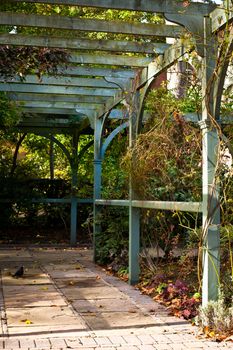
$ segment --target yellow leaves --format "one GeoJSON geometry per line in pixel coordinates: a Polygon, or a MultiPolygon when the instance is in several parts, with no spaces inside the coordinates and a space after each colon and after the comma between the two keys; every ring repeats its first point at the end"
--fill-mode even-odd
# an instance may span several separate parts
{"type": "Polygon", "coordinates": [[[83,266],[79,264],[76,264],[75,267],[75,269],[79,270],[83,269],[83,266]]]}
{"type": "Polygon", "coordinates": [[[42,291],[47,291],[48,289],[48,287],[46,286],[44,286],[40,288],[42,291]]]}
{"type": "Polygon", "coordinates": [[[32,324],[34,323],[30,320],[28,319],[24,319],[20,321],[23,322],[28,325],[32,324]]]}

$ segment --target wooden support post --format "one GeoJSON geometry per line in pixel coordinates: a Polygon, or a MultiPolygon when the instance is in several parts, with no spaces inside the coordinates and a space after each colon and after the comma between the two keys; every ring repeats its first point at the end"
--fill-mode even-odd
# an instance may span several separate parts
{"type": "Polygon", "coordinates": [[[71,173],[72,171],[71,180],[71,208],[70,229],[70,242],[71,246],[75,246],[77,242],[77,195],[78,173],[78,153],[77,155],[78,147],[78,135],[76,131],[73,135],[72,146],[72,152],[71,173]]]}
{"type": "MultiPolygon", "coordinates": [[[[139,279],[139,270],[140,272],[139,264],[140,242],[140,209],[132,206],[132,201],[135,197],[134,192],[132,186],[132,176],[130,176],[129,193],[129,284],[133,285],[137,283],[139,279]]],[[[132,102],[131,111],[129,119],[129,147],[132,148],[136,138],[137,120],[140,99],[139,92],[135,92],[132,102]]]]}
{"type": "Polygon", "coordinates": [[[219,202],[218,185],[216,182],[216,170],[219,152],[219,141],[217,131],[211,122],[211,118],[216,119],[215,110],[216,110],[214,94],[214,81],[213,76],[216,62],[217,50],[211,32],[211,24],[209,18],[205,18],[204,56],[203,60],[202,91],[203,108],[202,115],[202,120],[200,124],[202,131],[203,148],[202,150],[203,154],[202,158],[203,194],[203,275],[202,298],[202,305],[205,306],[211,300],[217,300],[218,296],[219,286],[220,260],[220,213],[219,202]]]}
{"type": "Polygon", "coordinates": [[[98,214],[100,213],[101,207],[100,208],[97,204],[96,206],[95,200],[101,198],[101,193],[102,171],[102,159],[100,155],[101,153],[101,145],[102,123],[102,119],[95,117],[94,143],[94,192],[93,197],[94,195],[93,202],[94,202],[93,209],[93,257],[94,263],[96,260],[96,240],[101,231],[101,225],[98,220],[98,214]]]}

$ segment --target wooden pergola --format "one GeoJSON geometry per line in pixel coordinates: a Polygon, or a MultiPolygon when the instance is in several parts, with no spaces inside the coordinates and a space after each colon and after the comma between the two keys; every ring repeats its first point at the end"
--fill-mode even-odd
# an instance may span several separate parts
{"type": "MultiPolygon", "coordinates": [[[[94,133],[94,220],[102,205],[125,206],[129,207],[129,282],[132,284],[138,281],[139,269],[140,208],[201,212],[203,217],[203,226],[206,231],[203,252],[203,304],[218,297],[218,289],[220,238],[219,232],[220,220],[217,188],[213,185],[217,158],[216,151],[219,141],[216,130],[210,122],[210,116],[215,119],[217,124],[221,123],[220,108],[224,82],[232,50],[232,36],[224,53],[219,50],[218,33],[231,23],[232,13],[229,7],[225,9],[212,3],[194,2],[171,0],[55,0],[11,0],[10,3],[35,3],[139,11],[162,14],[167,21],[162,24],[136,23],[67,17],[59,15],[53,16],[7,12],[0,12],[0,25],[54,29],[77,33],[98,32],[130,35],[133,39],[126,41],[122,40],[92,39],[88,38],[46,35],[14,34],[5,33],[0,35],[0,45],[8,45],[42,47],[68,49],[71,53],[69,66],[55,77],[51,75],[43,77],[41,82],[33,75],[28,75],[23,83],[18,77],[8,81],[0,80],[0,91],[5,91],[11,99],[23,104],[23,110],[29,114],[17,126],[26,131],[42,135],[53,140],[62,148],[72,165],[72,187],[77,185],[77,168],[78,158],[77,149],[79,133],[91,128],[94,133]],[[203,201],[196,203],[186,202],[138,201],[130,188],[128,200],[101,199],[101,182],[102,162],[107,148],[115,136],[125,128],[129,128],[131,147],[140,130],[143,120],[144,99],[156,78],[177,62],[186,58],[188,53],[195,50],[198,54],[201,66],[203,103],[201,120],[199,124],[203,134],[203,160],[202,164],[203,182],[203,201]],[[73,137],[73,152],[72,156],[55,138],[54,134],[68,131],[73,137]],[[119,125],[107,138],[103,138],[104,125],[109,118],[119,120],[119,125]],[[168,44],[167,38],[172,38],[172,44],[168,44]],[[222,65],[216,66],[220,59],[222,65]],[[143,37],[147,40],[136,40],[143,37]],[[208,90],[208,99],[205,97],[208,90]]],[[[76,245],[77,205],[81,201],[75,195],[63,201],[71,203],[71,244],[76,245]]],[[[101,227],[95,223],[94,228],[94,238],[101,227]]]]}

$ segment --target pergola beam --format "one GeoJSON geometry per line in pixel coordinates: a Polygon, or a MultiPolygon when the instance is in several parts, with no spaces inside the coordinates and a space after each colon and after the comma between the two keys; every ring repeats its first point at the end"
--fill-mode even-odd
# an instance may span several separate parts
{"type": "Polygon", "coordinates": [[[36,101],[40,101],[54,103],[58,102],[77,103],[88,103],[99,104],[103,104],[107,101],[107,97],[99,96],[95,96],[89,95],[91,96],[67,95],[46,94],[26,93],[16,93],[12,92],[14,93],[9,93],[7,94],[10,99],[16,101],[20,101],[24,102],[31,101],[29,102],[36,101]]]}
{"type": "Polygon", "coordinates": [[[0,34],[0,45],[11,45],[40,47],[55,48],[74,50],[86,50],[118,52],[130,52],[134,53],[155,54],[155,53],[160,54],[164,52],[164,51],[169,45],[165,43],[138,42],[134,41],[127,41],[109,40],[99,39],[101,40],[67,38],[63,37],[47,36],[23,35],[19,34],[7,34],[3,33],[5,34],[0,34]]]}
{"type": "Polygon", "coordinates": [[[22,109],[27,108],[40,108],[51,109],[49,108],[56,109],[64,109],[62,108],[71,109],[75,109],[75,110],[80,108],[84,109],[96,110],[99,105],[97,104],[91,103],[93,104],[87,103],[82,103],[84,102],[79,103],[63,102],[46,102],[42,100],[43,101],[25,101],[23,102],[22,109]]]}
{"type": "Polygon", "coordinates": [[[117,91],[117,89],[92,88],[84,88],[78,87],[62,86],[42,85],[38,84],[16,83],[2,83],[0,86],[0,91],[14,93],[12,92],[29,93],[36,93],[51,94],[51,93],[55,94],[78,95],[83,96],[81,95],[88,96],[104,96],[113,97],[117,91]]]}
{"type": "Polygon", "coordinates": [[[95,112],[93,109],[84,108],[80,108],[76,109],[75,108],[71,109],[63,108],[52,108],[38,107],[32,108],[34,107],[22,107],[22,109],[25,113],[40,114],[44,114],[59,115],[57,114],[64,115],[78,115],[82,114],[88,116],[94,116],[95,112]]]}
{"type": "Polygon", "coordinates": [[[124,69],[104,68],[82,67],[80,66],[70,65],[66,67],[58,66],[58,70],[56,75],[73,76],[90,76],[110,78],[116,78],[125,79],[134,78],[136,71],[135,69],[124,69]]]}
{"type": "Polygon", "coordinates": [[[133,23],[124,22],[97,20],[99,19],[91,19],[70,17],[58,16],[53,15],[48,16],[32,14],[15,13],[9,12],[0,12],[0,25],[7,25],[29,27],[61,29],[74,31],[97,32],[101,32],[119,34],[123,34],[159,37],[172,37],[176,38],[180,36],[184,30],[180,26],[161,24],[133,23]]]}
{"type": "Polygon", "coordinates": [[[135,0],[107,0],[109,1],[103,0],[46,0],[11,0],[11,2],[19,3],[23,2],[30,3],[44,3],[56,5],[66,5],[88,7],[100,8],[109,9],[120,9],[125,10],[140,11],[160,13],[180,13],[182,17],[182,15],[190,15],[200,14],[205,15],[209,13],[213,9],[217,6],[213,4],[194,3],[190,3],[188,7],[184,6],[182,1],[172,0],[157,1],[145,0],[141,1],[135,0]]]}
{"type": "MultiPolygon", "coordinates": [[[[89,78],[71,77],[59,76],[59,78],[57,77],[43,75],[40,79],[34,75],[26,75],[25,78],[25,84],[35,84],[39,86],[49,85],[54,86],[70,86],[83,87],[100,88],[115,89],[120,87],[118,86],[124,86],[128,80],[117,78],[109,78],[112,80],[108,81],[102,78],[89,78]]],[[[15,77],[7,80],[0,78],[0,83],[19,83],[24,84],[19,77],[15,77]]]]}
{"type": "Polygon", "coordinates": [[[82,53],[78,53],[72,52],[69,62],[77,64],[81,64],[102,65],[118,66],[131,67],[129,68],[136,67],[146,67],[153,59],[153,57],[143,57],[122,55],[106,54],[97,55],[97,54],[82,53]]]}

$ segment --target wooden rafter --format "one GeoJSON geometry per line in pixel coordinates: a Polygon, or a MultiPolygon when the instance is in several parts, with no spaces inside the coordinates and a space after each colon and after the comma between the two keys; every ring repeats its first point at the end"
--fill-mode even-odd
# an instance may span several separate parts
{"type": "Polygon", "coordinates": [[[72,50],[104,51],[117,52],[130,52],[134,53],[155,54],[155,53],[160,54],[164,52],[164,51],[169,45],[165,43],[138,42],[134,41],[104,40],[78,39],[61,37],[45,36],[26,35],[14,34],[0,34],[0,45],[5,45],[32,46],[54,48],[58,48],[72,50]]]}
{"type": "Polygon", "coordinates": [[[184,30],[180,26],[161,24],[154,24],[126,22],[109,21],[92,19],[69,17],[54,15],[47,16],[41,15],[6,12],[0,12],[0,25],[6,25],[43,28],[53,28],[53,29],[92,32],[101,32],[119,34],[129,34],[134,36],[138,36],[169,37],[174,37],[172,38],[180,37],[184,30]]]}
{"type": "Polygon", "coordinates": [[[42,3],[58,5],[66,5],[87,7],[91,7],[109,9],[120,9],[125,10],[140,11],[160,13],[179,13],[182,15],[193,15],[197,14],[206,15],[217,6],[213,4],[193,3],[186,7],[183,5],[183,1],[171,0],[159,1],[145,0],[141,1],[131,0],[92,0],[25,0],[11,0],[11,2],[20,3],[24,2],[29,3],[42,3]]]}

